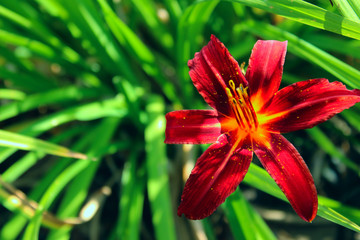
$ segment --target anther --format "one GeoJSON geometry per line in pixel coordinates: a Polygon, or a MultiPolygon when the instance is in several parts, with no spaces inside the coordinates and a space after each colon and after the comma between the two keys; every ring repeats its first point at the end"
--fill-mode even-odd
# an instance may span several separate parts
{"type": "Polygon", "coordinates": [[[226,92],[230,100],[230,98],[233,98],[233,96],[230,89],[228,88],[226,88],[226,92]]]}
{"type": "Polygon", "coordinates": [[[229,85],[234,91],[235,89],[235,85],[233,81],[234,80],[229,80],[229,85]]]}

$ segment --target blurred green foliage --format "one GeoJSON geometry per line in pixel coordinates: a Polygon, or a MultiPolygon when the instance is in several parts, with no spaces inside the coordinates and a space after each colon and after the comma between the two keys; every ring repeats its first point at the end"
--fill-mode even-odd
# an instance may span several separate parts
{"type": "MultiPolygon", "coordinates": [[[[360,3],[356,0],[333,0],[334,7],[327,1],[275,0],[232,0],[226,1],[158,0],[154,1],[142,0],[1,0],[0,9],[0,165],[0,198],[1,202],[0,239],[228,239],[273,239],[281,237],[277,223],[286,223],[294,218],[270,218],[263,211],[276,209],[286,216],[294,214],[282,200],[286,199],[275,183],[265,171],[253,163],[241,187],[210,217],[201,221],[192,221],[175,216],[184,183],[194,162],[204,148],[163,144],[166,112],[181,109],[203,109],[207,107],[193,86],[188,75],[187,61],[208,42],[210,34],[214,34],[224,43],[239,62],[247,62],[252,48],[257,39],[288,40],[288,55],[286,59],[283,86],[312,77],[320,77],[341,81],[350,88],[360,88],[360,3]]],[[[319,192],[319,215],[302,235],[313,234],[323,224],[335,229],[338,239],[352,239],[360,233],[359,140],[360,106],[356,106],[313,129],[287,134],[308,164],[319,192]]],[[[295,217],[293,224],[305,225],[295,217]]]]}

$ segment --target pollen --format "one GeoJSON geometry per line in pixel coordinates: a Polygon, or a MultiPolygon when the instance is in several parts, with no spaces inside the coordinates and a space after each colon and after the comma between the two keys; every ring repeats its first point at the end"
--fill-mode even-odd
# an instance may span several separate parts
{"type": "Polygon", "coordinates": [[[233,80],[229,80],[229,87],[231,88],[226,88],[226,92],[228,97],[229,103],[230,104],[236,120],[239,126],[244,130],[248,132],[253,132],[257,129],[258,125],[258,121],[253,107],[250,101],[249,96],[247,92],[248,87],[244,87],[241,83],[237,88],[233,80]]]}

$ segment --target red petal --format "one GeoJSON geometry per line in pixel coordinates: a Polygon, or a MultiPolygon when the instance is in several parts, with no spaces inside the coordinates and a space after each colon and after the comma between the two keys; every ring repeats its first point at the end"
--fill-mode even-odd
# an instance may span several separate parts
{"type": "Polygon", "coordinates": [[[283,42],[275,41],[274,40],[268,41],[264,41],[258,40],[254,47],[249,61],[249,65],[247,69],[245,78],[249,81],[249,89],[252,103],[255,111],[261,109],[262,105],[266,103],[272,97],[274,93],[278,91],[282,77],[283,69],[285,58],[287,46],[287,41],[283,42]]]}
{"type": "Polygon", "coordinates": [[[185,185],[178,211],[179,217],[183,214],[190,219],[201,219],[206,217],[213,213],[218,206],[235,190],[246,174],[252,158],[252,152],[250,140],[247,136],[245,139],[238,138],[235,143],[230,143],[230,137],[224,134],[219,137],[218,141],[209,147],[200,157],[197,161],[195,166],[190,176],[185,185]]]}
{"type": "Polygon", "coordinates": [[[311,175],[304,161],[295,148],[295,147],[282,136],[278,134],[270,134],[268,138],[269,139],[257,141],[254,145],[255,153],[260,160],[262,164],[279,186],[298,215],[303,219],[310,222],[315,218],[317,212],[318,202],[316,189],[311,175]]]}
{"type": "Polygon", "coordinates": [[[259,122],[263,122],[263,126],[268,129],[275,132],[288,132],[312,127],[330,118],[334,115],[354,105],[355,103],[360,102],[360,90],[347,90],[345,86],[339,82],[335,82],[329,83],[327,79],[314,79],[295,83],[286,87],[277,92],[272,101],[259,112],[259,122]],[[263,112],[264,116],[260,116],[263,112]]]}
{"type": "Polygon", "coordinates": [[[171,112],[166,114],[166,120],[165,143],[170,144],[182,144],[186,143],[193,144],[199,144],[214,143],[221,134],[221,126],[217,117],[217,112],[213,110],[182,110],[171,112]]]}
{"type": "Polygon", "coordinates": [[[226,104],[228,100],[225,88],[228,87],[229,80],[233,80],[236,86],[239,86],[241,82],[244,86],[248,85],[236,61],[230,54],[226,48],[216,37],[212,35],[211,40],[200,52],[196,53],[194,59],[188,61],[188,65],[190,69],[190,76],[196,88],[210,106],[222,113],[229,116],[231,115],[231,109],[229,104],[226,104]]]}

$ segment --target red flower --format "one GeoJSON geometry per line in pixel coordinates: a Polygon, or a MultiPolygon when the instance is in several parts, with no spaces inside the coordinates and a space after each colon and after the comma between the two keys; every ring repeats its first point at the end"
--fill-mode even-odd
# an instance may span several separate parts
{"type": "Polygon", "coordinates": [[[189,61],[190,75],[194,85],[205,100],[215,110],[186,110],[170,112],[166,116],[167,121],[165,143],[172,144],[190,143],[195,144],[213,143],[199,158],[185,186],[178,211],[178,215],[184,214],[191,219],[201,219],[210,215],[236,188],[243,179],[249,167],[254,152],[284,193],[297,214],[306,221],[312,221],[316,215],[318,205],[317,194],[313,179],[304,161],[293,145],[280,134],[288,132],[312,127],[328,119],[336,114],[360,101],[360,90],[347,90],[345,86],[338,82],[331,83],[326,79],[315,79],[299,82],[286,87],[278,91],[281,81],[286,51],[287,42],[269,41],[258,41],[253,48],[248,68],[244,77],[238,64],[225,47],[215,36],[211,36],[211,41],[189,61]]]}

